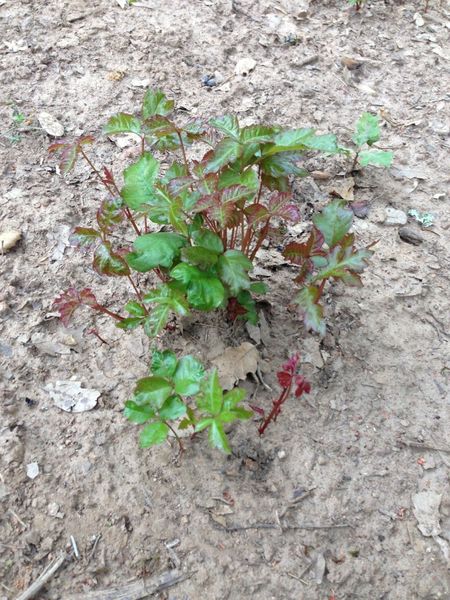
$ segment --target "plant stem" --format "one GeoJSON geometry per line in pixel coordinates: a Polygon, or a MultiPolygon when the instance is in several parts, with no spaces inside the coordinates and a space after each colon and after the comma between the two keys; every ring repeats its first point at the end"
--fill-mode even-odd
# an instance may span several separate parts
{"type": "Polygon", "coordinates": [[[188,164],[186,153],[184,144],[182,138],[181,132],[178,129],[177,131],[177,135],[180,142],[180,146],[182,151],[184,163],[186,167],[187,173],[189,175],[190,175],[189,162],[188,164]]]}
{"type": "Polygon", "coordinates": [[[254,248],[250,256],[250,260],[252,260],[253,261],[255,257],[257,252],[260,248],[262,244],[267,236],[269,228],[270,222],[270,217],[266,222],[259,235],[258,239],[254,248]]]}
{"type": "Polygon", "coordinates": [[[82,156],[94,172],[102,184],[108,191],[113,197],[115,197],[110,187],[104,180],[101,174],[95,166],[88,156],[84,151],[81,146],[79,146],[79,150],[82,156]]]}
{"type": "Polygon", "coordinates": [[[115,320],[122,321],[124,320],[124,317],[120,316],[119,314],[112,311],[111,311],[104,306],[99,304],[94,305],[96,306],[91,306],[92,309],[107,315],[115,319],[115,320]]]}
{"type": "Polygon", "coordinates": [[[127,277],[133,288],[139,300],[142,304],[147,315],[148,313],[148,311],[143,302],[143,298],[141,293],[140,291],[134,282],[131,276],[129,275],[127,275],[127,277]]]}
{"type": "Polygon", "coordinates": [[[280,414],[283,403],[286,401],[289,395],[292,388],[292,383],[293,379],[292,377],[290,383],[288,387],[283,389],[278,399],[273,402],[272,410],[269,414],[264,420],[258,430],[259,435],[263,435],[265,431],[271,422],[275,422],[279,414],[280,414]]]}
{"type": "Polygon", "coordinates": [[[179,455],[181,456],[185,450],[180,438],[175,430],[170,424],[165,421],[165,423],[170,430],[171,430],[175,437],[177,441],[179,448],[179,455]]]}
{"type": "Polygon", "coordinates": [[[354,159],[352,165],[350,173],[354,171],[357,164],[358,159],[359,155],[359,151],[356,151],[354,159]]]}

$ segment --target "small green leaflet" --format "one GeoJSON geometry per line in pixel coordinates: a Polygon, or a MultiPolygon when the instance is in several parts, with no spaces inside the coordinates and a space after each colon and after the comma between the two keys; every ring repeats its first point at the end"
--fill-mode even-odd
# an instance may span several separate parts
{"type": "Polygon", "coordinates": [[[172,393],[172,388],[170,384],[166,379],[159,377],[152,376],[141,379],[138,381],[134,391],[134,402],[139,405],[149,404],[153,410],[159,410],[166,400],[172,393]]]}
{"type": "Polygon", "coordinates": [[[214,151],[214,155],[205,167],[204,172],[205,174],[210,173],[214,173],[220,170],[224,166],[236,160],[241,154],[243,147],[239,142],[229,138],[225,138],[217,144],[214,151]]]}
{"type": "Polygon", "coordinates": [[[160,418],[163,420],[174,420],[179,418],[185,415],[187,411],[187,407],[183,402],[178,396],[172,396],[168,398],[158,413],[160,418]]]}
{"type": "Polygon", "coordinates": [[[195,308],[202,310],[210,310],[223,305],[225,298],[225,290],[220,280],[216,277],[186,263],[181,263],[172,269],[171,276],[185,285],[187,290],[187,297],[190,304],[195,308]]]}
{"type": "Polygon", "coordinates": [[[362,114],[356,125],[356,131],[353,137],[353,140],[357,146],[363,146],[366,142],[369,146],[378,141],[380,137],[379,117],[367,112],[362,114]]]}
{"type": "Polygon", "coordinates": [[[156,422],[145,426],[140,435],[140,444],[142,448],[146,448],[151,446],[160,444],[165,441],[169,432],[169,427],[165,423],[161,422],[156,422]]]}
{"type": "Polygon", "coordinates": [[[173,376],[173,380],[175,385],[175,391],[179,394],[185,396],[191,396],[197,393],[200,389],[200,382],[204,379],[205,373],[203,365],[198,360],[191,356],[188,355],[181,358],[179,362],[176,370],[173,376]]]}
{"type": "Polygon", "coordinates": [[[125,404],[124,415],[127,419],[134,423],[141,424],[155,416],[155,412],[150,405],[140,405],[133,401],[127,401],[125,404]]]}
{"type": "Polygon", "coordinates": [[[224,116],[216,118],[211,119],[209,123],[212,127],[233,138],[236,140],[239,140],[239,125],[237,117],[234,115],[224,115],[224,116]]]}
{"type": "Polygon", "coordinates": [[[124,178],[125,184],[121,191],[121,195],[127,206],[134,210],[140,210],[141,205],[149,201],[152,197],[154,183],[158,174],[159,168],[159,163],[150,153],[145,152],[136,163],[124,170],[124,178]]]}
{"type": "Polygon", "coordinates": [[[133,245],[134,251],[126,256],[127,263],[134,269],[140,272],[146,272],[151,270],[156,267],[161,267],[170,268],[174,260],[180,255],[180,250],[186,243],[186,238],[180,235],[169,232],[156,232],[138,236],[133,245]]]}
{"type": "Polygon", "coordinates": [[[213,416],[215,416],[219,414],[222,408],[223,398],[223,392],[219,380],[217,369],[213,369],[207,379],[203,383],[201,387],[201,395],[198,399],[198,404],[199,408],[213,416]]]}
{"type": "Polygon", "coordinates": [[[134,133],[140,136],[141,130],[141,124],[139,119],[130,114],[124,113],[118,113],[110,118],[106,124],[103,129],[103,133],[107,134],[134,133]]]}
{"type": "Polygon", "coordinates": [[[167,325],[170,313],[170,307],[166,304],[158,304],[150,310],[149,314],[144,321],[144,330],[147,335],[152,338],[157,336],[164,328],[167,325]]]}
{"type": "Polygon", "coordinates": [[[175,353],[169,350],[159,351],[155,350],[152,354],[151,371],[153,375],[166,378],[171,378],[174,374],[177,367],[178,361],[176,357],[175,353]]]}
{"type": "Polygon", "coordinates": [[[353,220],[353,211],[345,207],[345,201],[339,200],[335,200],[327,205],[320,214],[314,216],[312,220],[314,224],[323,235],[326,243],[331,248],[341,241],[350,228],[353,220]]]}
{"type": "Polygon", "coordinates": [[[391,167],[393,160],[393,152],[374,149],[362,151],[358,154],[358,161],[361,166],[366,166],[371,165],[385,167],[391,167]]]}
{"type": "Polygon", "coordinates": [[[105,241],[97,246],[94,252],[93,267],[99,274],[103,274],[109,276],[125,276],[130,274],[130,270],[128,265],[122,257],[118,254],[113,252],[110,242],[105,241]]]}
{"type": "Polygon", "coordinates": [[[218,264],[220,277],[229,287],[232,295],[236,296],[241,290],[250,288],[250,282],[248,275],[248,271],[252,269],[253,266],[251,261],[240,251],[236,250],[229,250],[220,256],[218,264]]]}
{"type": "Polygon", "coordinates": [[[161,90],[153,90],[149,89],[145,94],[142,107],[142,112],[144,119],[146,119],[155,115],[160,115],[165,116],[171,113],[174,107],[174,100],[168,100],[165,95],[161,90]]]}
{"type": "Polygon", "coordinates": [[[308,286],[310,287],[305,287],[299,292],[295,298],[295,302],[300,306],[304,314],[304,322],[307,329],[311,329],[323,336],[326,334],[326,326],[323,317],[323,307],[317,302],[320,297],[320,292],[318,288],[314,286],[308,286]]]}

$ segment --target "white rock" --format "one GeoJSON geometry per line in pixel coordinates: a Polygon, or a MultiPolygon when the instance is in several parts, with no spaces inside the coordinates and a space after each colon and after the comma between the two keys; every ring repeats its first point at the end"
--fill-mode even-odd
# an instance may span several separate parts
{"type": "Polygon", "coordinates": [[[279,450],[277,454],[279,460],[284,460],[286,457],[286,452],[283,450],[279,450]]]}
{"type": "Polygon", "coordinates": [[[8,230],[0,233],[0,252],[7,252],[17,244],[21,237],[21,232],[17,230],[8,230]]]}
{"type": "Polygon", "coordinates": [[[44,131],[49,135],[53,137],[62,137],[64,134],[64,127],[54,116],[47,112],[43,111],[38,114],[38,119],[39,123],[44,131]]]}
{"type": "Polygon", "coordinates": [[[405,225],[408,219],[407,214],[403,211],[395,209],[391,207],[386,207],[385,212],[386,218],[385,216],[384,224],[390,226],[398,226],[405,225]]]}
{"type": "Polygon", "coordinates": [[[82,388],[80,382],[70,380],[68,381],[58,381],[47,384],[44,388],[57,407],[67,412],[79,413],[93,409],[96,405],[100,394],[97,390],[92,389],[82,388]]]}
{"type": "Polygon", "coordinates": [[[256,61],[252,58],[248,57],[247,58],[243,58],[238,61],[235,67],[235,74],[243,76],[247,76],[251,71],[253,71],[256,65],[256,61]]]}
{"type": "Polygon", "coordinates": [[[39,466],[37,462],[33,462],[26,465],[26,471],[28,478],[33,479],[35,479],[39,474],[39,466]]]}

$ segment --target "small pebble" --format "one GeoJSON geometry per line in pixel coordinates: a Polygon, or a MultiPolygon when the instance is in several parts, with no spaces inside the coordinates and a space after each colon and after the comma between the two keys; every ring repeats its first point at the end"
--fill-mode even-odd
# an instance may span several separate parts
{"type": "Polygon", "coordinates": [[[206,87],[213,87],[217,85],[217,83],[216,79],[213,75],[205,74],[201,79],[202,85],[204,85],[206,87]]]}
{"type": "Polygon", "coordinates": [[[391,207],[387,207],[385,210],[385,217],[384,224],[390,226],[397,226],[406,225],[408,219],[407,214],[403,211],[395,209],[391,207]]]}
{"type": "Polygon", "coordinates": [[[279,459],[280,460],[284,460],[286,457],[286,452],[284,450],[280,450],[277,454],[277,455],[279,459]]]}
{"type": "Polygon", "coordinates": [[[423,241],[423,237],[419,230],[413,227],[409,226],[404,226],[399,229],[399,235],[402,240],[413,245],[420,245],[423,241]]]}
{"type": "Polygon", "coordinates": [[[31,479],[35,479],[39,474],[39,466],[37,462],[33,462],[28,464],[27,463],[26,469],[27,477],[31,479]]]}
{"type": "Polygon", "coordinates": [[[13,230],[7,230],[0,233],[0,252],[6,252],[13,248],[21,238],[21,232],[17,230],[11,229],[13,230]]]}
{"type": "Polygon", "coordinates": [[[256,65],[256,61],[251,58],[241,58],[237,63],[235,67],[235,74],[243,76],[247,76],[251,71],[253,71],[256,65]]]}
{"type": "Polygon", "coordinates": [[[363,200],[364,201],[356,201],[351,203],[350,206],[354,214],[357,218],[364,219],[368,216],[369,212],[369,206],[368,202],[363,200]]]}
{"type": "Polygon", "coordinates": [[[64,134],[64,127],[54,116],[47,112],[40,112],[38,115],[38,119],[39,123],[44,131],[49,135],[53,137],[62,137],[64,134]]]}

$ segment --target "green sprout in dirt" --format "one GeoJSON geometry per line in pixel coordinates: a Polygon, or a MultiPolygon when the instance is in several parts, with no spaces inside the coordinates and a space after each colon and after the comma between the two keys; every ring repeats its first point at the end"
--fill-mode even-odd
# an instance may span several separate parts
{"type": "MultiPolygon", "coordinates": [[[[139,141],[140,154],[136,161],[124,169],[121,184],[109,168],[98,169],[86,150],[94,141],[93,136],[83,136],[76,141],[59,140],[49,150],[59,153],[61,172],[65,175],[82,157],[109,194],[97,210],[95,226],[75,228],[71,238],[74,244],[92,252],[94,270],[102,276],[124,278],[132,288],[133,296],[120,311],[97,301],[91,289],[70,288],[54,301],[65,325],[81,304],[110,317],[120,329],[131,330],[141,326],[152,340],[175,328],[175,320],[192,312],[222,310],[227,320],[243,319],[257,324],[256,298],[267,291],[265,284],[252,278],[251,273],[261,247],[274,239],[278,242],[286,224],[301,222],[300,208],[292,192],[292,178],[309,175],[300,163],[312,153],[319,152],[329,155],[348,151],[339,146],[333,134],[318,134],[311,128],[289,129],[271,125],[242,126],[234,114],[217,117],[206,123],[198,119],[175,118],[174,103],[160,91],[148,90],[144,97],[140,114],[118,113],[110,118],[104,129],[106,135],[133,134],[139,141]],[[190,147],[195,145],[196,160],[190,159],[190,147]]],[[[181,417],[198,432],[207,427],[212,445],[228,451],[222,423],[249,416],[237,405],[244,397],[240,390],[223,394],[215,373],[198,380],[192,389],[184,391],[178,387],[179,369],[203,373],[196,359],[185,357],[177,361],[172,353],[168,353],[173,369],[162,375],[152,362],[151,377],[140,381],[131,404],[127,403],[127,416],[143,419],[142,405],[149,421],[140,439],[146,446],[162,441],[173,426],[170,421],[181,417]],[[164,391],[152,393],[156,378],[164,391]]],[[[284,249],[286,258],[299,266],[300,271],[295,280],[300,289],[295,299],[305,317],[306,326],[321,334],[325,333],[325,322],[320,301],[327,281],[331,279],[352,285],[361,284],[360,275],[371,252],[368,248],[356,250],[351,232],[352,212],[340,201],[334,201],[314,218],[314,226],[307,241],[292,242],[284,249]]],[[[388,164],[379,156],[380,151],[359,149],[366,144],[370,147],[379,138],[378,123],[367,113],[359,121],[354,139],[360,164],[388,164]]]]}
{"type": "Polygon", "coordinates": [[[351,6],[355,6],[356,11],[359,11],[364,4],[365,4],[366,0],[347,0],[348,4],[351,6]]]}
{"type": "Polygon", "coordinates": [[[374,166],[387,167],[391,166],[393,159],[393,152],[381,150],[372,146],[379,141],[381,134],[379,122],[379,116],[367,112],[362,114],[356,125],[356,129],[352,139],[357,148],[355,154],[352,169],[353,171],[358,163],[362,167],[372,165],[374,166]]]}

